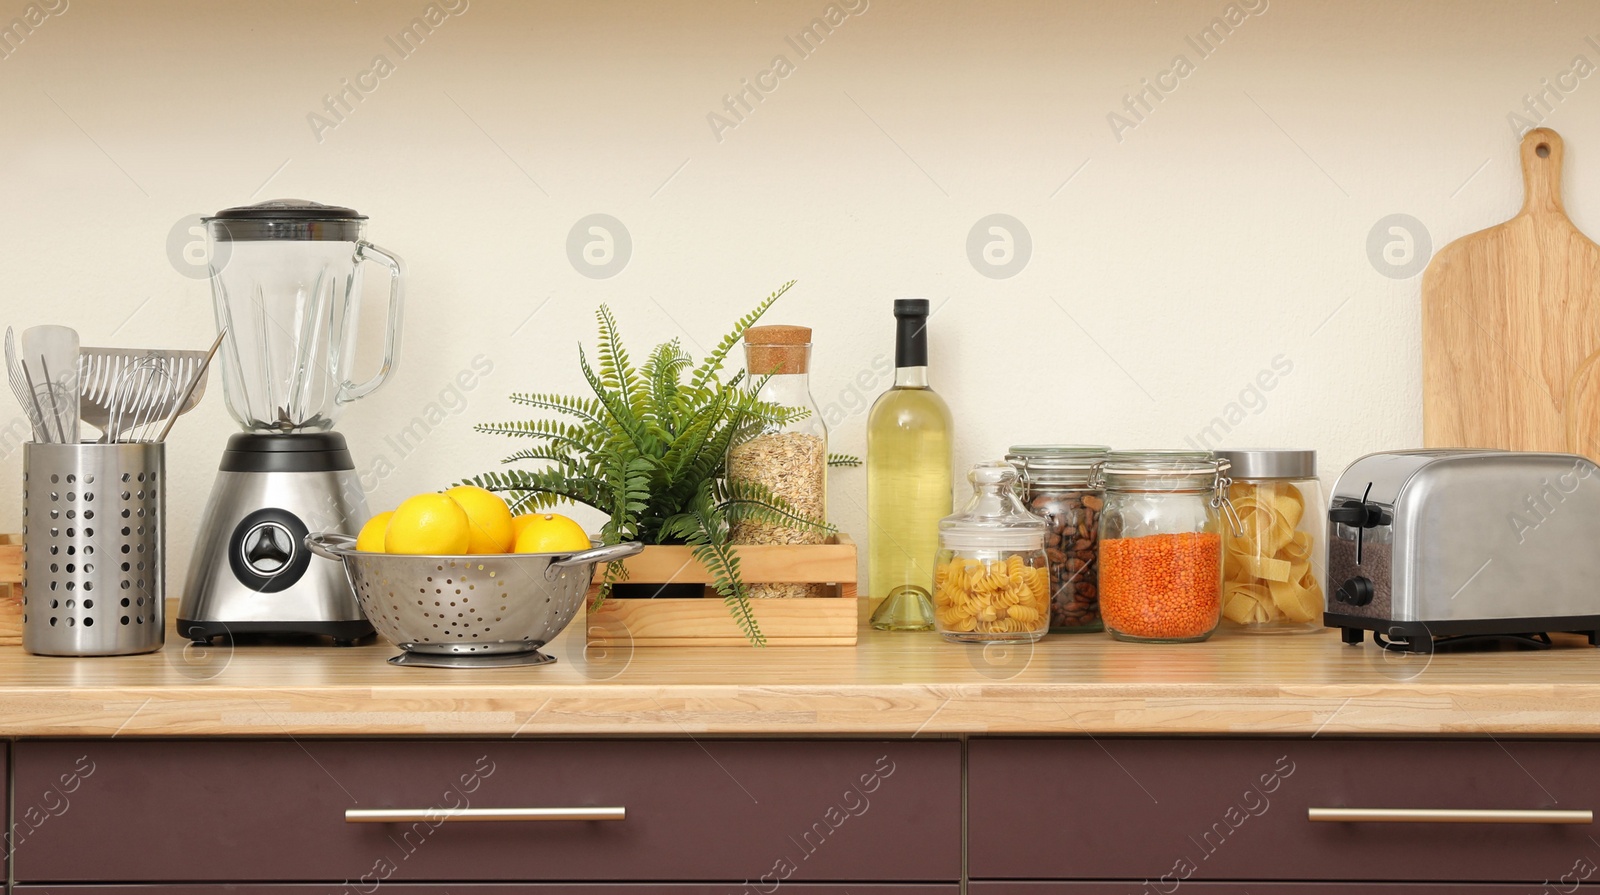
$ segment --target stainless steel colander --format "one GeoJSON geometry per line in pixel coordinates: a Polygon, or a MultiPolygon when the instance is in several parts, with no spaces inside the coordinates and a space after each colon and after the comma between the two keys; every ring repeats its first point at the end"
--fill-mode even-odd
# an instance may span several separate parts
{"type": "Polygon", "coordinates": [[[308,534],[306,544],[317,556],[341,562],[365,614],[376,629],[404,652],[389,660],[392,664],[458,668],[540,665],[557,661],[538,650],[563,630],[582,609],[595,564],[637,555],[644,547],[636,542],[596,548],[576,553],[535,553],[492,555],[397,555],[355,551],[355,538],[334,531],[308,534]]]}

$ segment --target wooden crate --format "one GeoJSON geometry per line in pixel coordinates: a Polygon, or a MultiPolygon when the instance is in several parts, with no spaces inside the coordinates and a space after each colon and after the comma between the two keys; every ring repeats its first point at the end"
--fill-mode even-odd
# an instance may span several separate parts
{"type": "Polygon", "coordinates": [[[20,645],[22,641],[22,573],[23,559],[22,536],[17,534],[0,534],[0,646],[11,646],[20,645]]]}
{"type": "MultiPolygon", "coordinates": [[[[755,599],[750,601],[758,624],[769,646],[838,645],[854,646],[857,641],[858,617],[855,544],[842,532],[822,545],[756,545],[736,547],[745,583],[810,583],[828,585],[830,596],[799,599],[755,599]]],[[[706,597],[683,599],[608,599],[598,611],[590,610],[586,624],[590,643],[615,643],[622,639],[634,646],[748,646],[748,641],[720,597],[711,591],[706,597]]],[[[639,555],[624,561],[629,573],[628,583],[711,583],[712,575],[693,557],[689,546],[649,546],[639,555]]],[[[603,566],[596,572],[596,581],[603,577],[603,566]]]]}

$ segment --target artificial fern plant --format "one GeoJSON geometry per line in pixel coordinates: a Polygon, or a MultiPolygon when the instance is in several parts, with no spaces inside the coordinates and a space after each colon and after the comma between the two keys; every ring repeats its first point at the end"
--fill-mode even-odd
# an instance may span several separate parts
{"type": "MultiPolygon", "coordinates": [[[[727,357],[748,329],[794,284],[791,280],[744,315],[698,366],[677,339],[656,345],[642,365],[635,365],[621,340],[616,321],[607,305],[598,307],[597,368],[579,345],[579,365],[593,396],[516,393],[511,401],[556,414],[553,418],[479,425],[477,431],[529,440],[534,444],[505,458],[505,464],[537,463],[542,466],[485,473],[466,481],[507,495],[514,513],[543,509],[565,500],[589,505],[610,516],[600,532],[603,543],[689,544],[695,557],[712,573],[713,585],[750,642],[764,644],[729,536],[730,526],[747,520],[831,533],[827,520],[807,517],[763,485],[725,478],[725,462],[729,447],[766,429],[802,418],[810,411],[763,402],[744,372],[722,377],[727,357]]],[[[610,563],[596,601],[597,607],[626,573],[621,563],[610,563]]],[[[855,458],[833,455],[832,465],[856,465],[855,458]]]]}

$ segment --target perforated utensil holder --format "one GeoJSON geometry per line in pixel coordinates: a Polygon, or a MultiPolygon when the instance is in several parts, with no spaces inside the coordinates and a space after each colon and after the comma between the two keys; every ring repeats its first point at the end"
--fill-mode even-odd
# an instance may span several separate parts
{"type": "Polygon", "coordinates": [[[54,656],[105,656],[144,653],[161,649],[164,637],[164,444],[155,443],[107,444],[27,444],[24,450],[24,563],[23,646],[29,653],[54,656]]]}

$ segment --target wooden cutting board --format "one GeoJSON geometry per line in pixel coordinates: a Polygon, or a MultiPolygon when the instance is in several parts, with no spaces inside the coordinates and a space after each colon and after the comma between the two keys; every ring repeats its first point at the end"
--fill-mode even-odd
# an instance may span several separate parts
{"type": "Polygon", "coordinates": [[[1476,447],[1581,453],[1600,462],[1600,312],[1600,247],[1581,233],[1565,215],[1560,190],[1564,143],[1555,131],[1543,127],[1528,132],[1520,146],[1525,198],[1522,209],[1509,221],[1455,240],[1436,254],[1425,271],[1422,284],[1424,387],[1424,441],[1428,447],[1476,447]]]}

